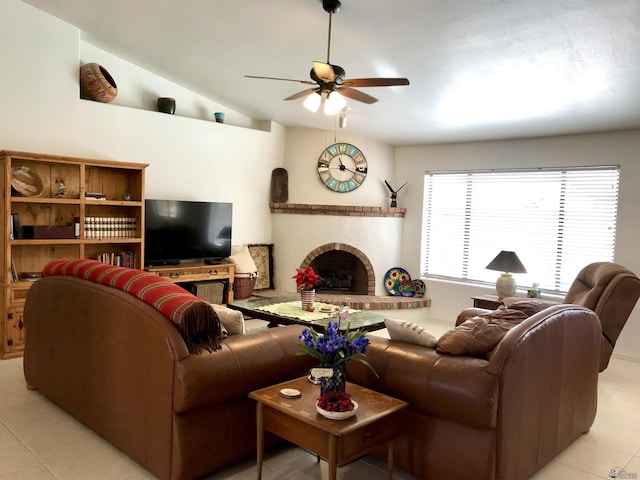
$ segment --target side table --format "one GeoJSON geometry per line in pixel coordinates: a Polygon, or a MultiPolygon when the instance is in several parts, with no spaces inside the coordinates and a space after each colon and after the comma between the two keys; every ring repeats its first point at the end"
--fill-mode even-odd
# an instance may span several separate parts
{"type": "Polygon", "coordinates": [[[496,310],[502,305],[502,301],[498,297],[497,295],[488,294],[484,295],[475,296],[471,297],[473,301],[473,308],[482,308],[492,310],[496,310]]]}
{"type": "Polygon", "coordinates": [[[297,379],[250,392],[249,397],[257,401],[257,479],[261,480],[264,448],[264,431],[268,431],[326,459],[329,465],[329,480],[337,480],[337,467],[342,466],[368,453],[380,445],[387,445],[388,453],[388,478],[392,480],[393,466],[393,441],[399,432],[398,413],[409,405],[406,402],[347,382],[346,389],[359,405],[356,415],[346,420],[333,420],[325,418],[316,411],[316,402],[319,395],[319,386],[311,384],[305,376],[297,379]],[[282,388],[296,389],[302,393],[299,398],[287,398],[280,395],[282,388]]]}

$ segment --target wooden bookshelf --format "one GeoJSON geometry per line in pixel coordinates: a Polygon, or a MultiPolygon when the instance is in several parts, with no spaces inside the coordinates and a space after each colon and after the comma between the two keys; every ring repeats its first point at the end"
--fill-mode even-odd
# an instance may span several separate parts
{"type": "Polygon", "coordinates": [[[1,172],[4,195],[0,236],[4,240],[0,261],[5,273],[1,280],[4,291],[0,305],[2,312],[0,319],[0,359],[23,355],[25,334],[22,318],[26,296],[34,280],[25,277],[37,275],[49,261],[64,258],[113,258],[114,263],[127,259],[127,266],[141,269],[144,264],[144,179],[146,164],[110,161],[11,151],[0,151],[1,172]],[[101,193],[101,198],[88,197],[86,193],[101,193]],[[98,224],[95,219],[99,219],[100,231],[93,227],[98,224]]]}

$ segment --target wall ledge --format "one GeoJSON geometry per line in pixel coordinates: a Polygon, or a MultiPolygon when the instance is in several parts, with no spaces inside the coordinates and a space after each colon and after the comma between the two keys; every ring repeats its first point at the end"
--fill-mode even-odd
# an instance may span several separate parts
{"type": "Polygon", "coordinates": [[[407,208],[366,206],[342,205],[305,204],[287,203],[270,203],[271,213],[278,214],[328,215],[331,216],[347,216],[404,218],[407,208]]]}

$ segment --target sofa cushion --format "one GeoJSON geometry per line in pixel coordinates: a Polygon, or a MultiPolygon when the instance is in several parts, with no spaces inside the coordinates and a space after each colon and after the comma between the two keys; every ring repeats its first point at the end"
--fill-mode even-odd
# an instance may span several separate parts
{"type": "Polygon", "coordinates": [[[389,334],[390,338],[394,340],[420,345],[432,348],[436,346],[436,337],[425,329],[414,323],[385,317],[384,322],[389,334]]]}
{"type": "Polygon", "coordinates": [[[213,304],[211,305],[218,316],[223,330],[223,336],[227,336],[241,335],[245,333],[245,324],[243,315],[240,311],[233,310],[223,305],[213,304]]]}
{"type": "Polygon", "coordinates": [[[500,341],[507,331],[527,318],[526,314],[518,310],[503,308],[470,318],[455,328],[442,335],[437,343],[437,353],[456,355],[483,356],[489,353],[500,341]]]}

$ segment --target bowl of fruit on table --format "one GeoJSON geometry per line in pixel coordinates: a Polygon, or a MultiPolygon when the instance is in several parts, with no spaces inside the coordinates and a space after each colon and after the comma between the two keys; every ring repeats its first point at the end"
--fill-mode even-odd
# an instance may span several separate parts
{"type": "Polygon", "coordinates": [[[346,392],[335,391],[319,397],[316,406],[317,412],[327,418],[335,420],[341,420],[349,418],[355,415],[358,408],[358,403],[351,399],[351,395],[346,392]]]}

